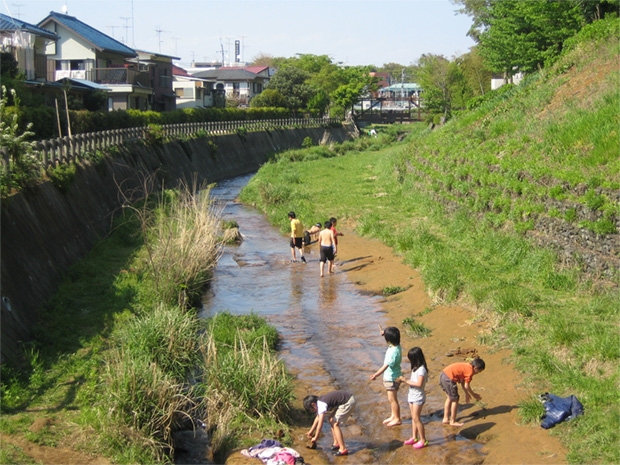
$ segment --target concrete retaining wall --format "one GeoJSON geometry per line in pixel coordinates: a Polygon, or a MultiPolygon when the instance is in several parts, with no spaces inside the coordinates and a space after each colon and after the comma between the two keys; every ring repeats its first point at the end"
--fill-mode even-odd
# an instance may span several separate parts
{"type": "Polygon", "coordinates": [[[293,148],[300,148],[305,138],[310,137],[316,143],[342,142],[354,136],[354,128],[308,128],[257,132],[251,132],[243,137],[236,134],[169,143],[159,146],[143,146],[121,147],[119,156],[96,165],[87,162],[78,167],[78,174],[66,193],[61,193],[51,182],[46,182],[27,192],[20,192],[3,203],[1,213],[1,361],[15,358],[21,342],[29,340],[40,309],[51,296],[68,268],[86,255],[96,241],[108,233],[114,215],[128,198],[136,201],[136,194],[142,193],[145,179],[153,177],[158,184],[173,188],[181,181],[214,182],[256,171],[271,153],[293,148]]]}

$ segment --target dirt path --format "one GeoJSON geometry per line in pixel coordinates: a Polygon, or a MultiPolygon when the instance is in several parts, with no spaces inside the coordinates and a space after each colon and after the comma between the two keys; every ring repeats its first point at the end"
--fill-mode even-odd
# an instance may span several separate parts
{"type": "MultiPolygon", "coordinates": [[[[517,413],[520,400],[531,394],[522,384],[522,377],[506,359],[511,355],[507,350],[495,351],[476,343],[476,336],[486,328],[485,322],[476,322],[472,313],[456,306],[435,306],[433,310],[415,319],[432,330],[431,337],[413,340],[403,329],[402,320],[433,306],[419,274],[406,265],[385,246],[376,240],[361,238],[343,228],[345,236],[340,239],[337,273],[342,272],[364,292],[380,294],[384,287],[399,286],[408,290],[385,299],[382,305],[391,324],[401,328],[403,355],[414,345],[422,346],[429,366],[430,376],[427,388],[429,399],[422,412],[433,424],[427,426],[427,434],[432,442],[432,429],[450,429],[449,434],[459,435],[483,444],[484,464],[554,464],[565,463],[566,452],[557,438],[537,426],[520,426],[517,413]],[[445,397],[438,385],[438,373],[446,365],[463,359],[474,352],[485,360],[487,369],[473,379],[472,388],[482,395],[482,404],[466,406],[457,417],[466,424],[458,429],[441,426],[441,414],[445,397]]],[[[305,432],[308,428],[307,418],[300,418],[297,426],[293,428],[294,448],[302,454],[306,462],[314,465],[334,462],[334,458],[319,450],[306,450],[305,432]]],[[[261,463],[255,459],[249,459],[236,452],[227,459],[227,465],[261,463]]],[[[346,459],[346,463],[371,463],[364,454],[358,453],[346,459]]],[[[409,418],[404,389],[399,397],[404,418],[409,418]]],[[[298,383],[296,394],[299,401],[308,391],[308,387],[298,383]]],[[[421,451],[415,451],[420,457],[412,457],[412,463],[425,463],[421,451]]],[[[404,373],[408,376],[408,363],[405,357],[403,364],[404,373]]],[[[403,424],[402,428],[410,429],[410,424],[403,424]]]]}

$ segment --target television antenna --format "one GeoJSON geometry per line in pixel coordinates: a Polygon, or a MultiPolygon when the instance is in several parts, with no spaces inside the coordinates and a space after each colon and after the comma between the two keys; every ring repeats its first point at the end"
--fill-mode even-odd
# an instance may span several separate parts
{"type": "Polygon", "coordinates": [[[162,30],[160,27],[161,26],[157,26],[155,30],[155,31],[158,35],[159,53],[161,53],[161,42],[162,44],[161,35],[163,33],[168,33],[169,31],[162,30]]]}
{"type": "Polygon", "coordinates": [[[20,19],[21,19],[21,7],[25,5],[23,4],[17,4],[13,3],[12,6],[16,8],[17,8],[17,18],[20,19]]]}
{"type": "Polygon", "coordinates": [[[128,25],[128,21],[133,18],[130,17],[121,17],[119,18],[125,21],[125,27],[124,25],[125,31],[125,40],[122,42],[126,44],[127,43],[129,39],[128,34],[128,30],[129,30],[131,26],[128,25]]]}

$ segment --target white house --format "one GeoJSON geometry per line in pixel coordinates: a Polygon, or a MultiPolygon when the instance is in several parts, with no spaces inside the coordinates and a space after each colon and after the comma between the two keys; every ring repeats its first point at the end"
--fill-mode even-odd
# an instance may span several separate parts
{"type": "Polygon", "coordinates": [[[176,108],[199,108],[219,106],[224,106],[225,102],[225,97],[222,92],[221,99],[216,98],[215,83],[215,79],[200,78],[193,76],[180,67],[174,66],[173,69],[173,83],[172,81],[173,90],[176,96],[176,108]]]}
{"type": "Polygon", "coordinates": [[[491,80],[491,90],[495,90],[501,87],[507,83],[511,83],[517,85],[523,80],[524,76],[524,72],[516,72],[508,81],[502,77],[498,76],[493,76],[491,80]]]}
{"type": "Polygon", "coordinates": [[[66,78],[75,78],[102,84],[109,89],[108,110],[123,109],[133,109],[148,110],[152,108],[152,100],[153,90],[151,86],[148,73],[141,70],[126,60],[139,57],[137,53],[129,47],[69,15],[52,12],[36,26],[58,35],[58,41],[47,44],[46,53],[55,64],[54,81],[66,78]]]}

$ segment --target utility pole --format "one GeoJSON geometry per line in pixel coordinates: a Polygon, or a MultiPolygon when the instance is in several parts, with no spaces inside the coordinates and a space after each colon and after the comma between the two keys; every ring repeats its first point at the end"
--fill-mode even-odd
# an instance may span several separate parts
{"type": "Polygon", "coordinates": [[[132,26],[131,24],[132,32],[132,47],[135,48],[135,37],[134,18],[134,0],[131,0],[131,16],[132,26]]]}
{"type": "Polygon", "coordinates": [[[221,57],[221,66],[225,66],[225,54],[223,44],[221,39],[220,37],[220,41],[221,57]]]}

